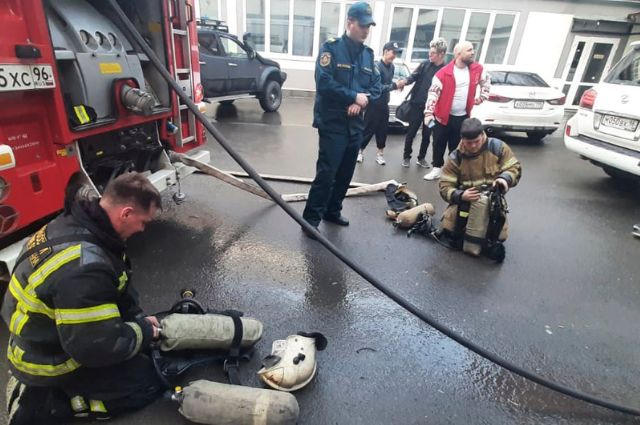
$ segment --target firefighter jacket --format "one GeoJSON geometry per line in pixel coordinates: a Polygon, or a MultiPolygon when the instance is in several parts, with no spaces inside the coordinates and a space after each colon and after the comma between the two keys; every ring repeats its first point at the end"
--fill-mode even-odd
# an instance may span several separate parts
{"type": "Polygon", "coordinates": [[[37,250],[18,265],[13,274],[1,310],[2,317],[9,327],[10,336],[7,354],[12,371],[19,380],[28,385],[55,386],[73,377],[74,372],[84,367],[97,368],[116,364],[132,357],[149,346],[153,332],[151,324],[146,321],[137,302],[137,295],[130,285],[131,274],[124,244],[116,234],[105,211],[100,207],[98,200],[73,203],[69,213],[59,216],[32,236],[23,251],[42,245],[43,249],[37,250]]]}
{"type": "MultiPolygon", "coordinates": [[[[426,117],[434,116],[439,123],[445,126],[447,126],[453,102],[456,85],[454,74],[455,59],[448,64],[439,70],[433,77],[429,90],[424,113],[426,117]]],[[[473,63],[468,66],[469,70],[469,89],[467,97],[466,113],[469,117],[477,96],[484,100],[488,99],[490,90],[490,78],[487,73],[479,63],[473,63]],[[478,95],[478,86],[481,92],[478,95]]]]}
{"type": "MultiPolygon", "coordinates": [[[[510,188],[516,186],[521,176],[521,165],[507,144],[497,138],[487,138],[479,151],[473,154],[466,152],[462,143],[449,156],[443,168],[439,184],[440,195],[449,205],[442,216],[441,228],[453,232],[455,227],[458,206],[462,201],[462,193],[467,189],[474,187],[479,188],[483,185],[491,186],[495,179],[502,178],[507,182],[510,188]]],[[[507,229],[506,222],[500,240],[506,239],[507,229]]]]}
{"type": "Polygon", "coordinates": [[[355,102],[357,93],[365,93],[369,95],[369,102],[375,101],[381,94],[381,77],[374,63],[374,53],[371,48],[360,43],[356,43],[345,34],[341,38],[330,38],[322,44],[315,67],[316,92],[314,108],[314,117],[313,126],[323,131],[344,133],[361,133],[365,126],[362,112],[359,116],[348,117],[347,112],[348,107],[355,102]]]}

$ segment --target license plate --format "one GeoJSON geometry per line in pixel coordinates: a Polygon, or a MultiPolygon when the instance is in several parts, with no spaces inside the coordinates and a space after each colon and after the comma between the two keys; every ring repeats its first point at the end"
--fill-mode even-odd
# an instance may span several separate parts
{"type": "Polygon", "coordinates": [[[542,109],[544,103],[541,101],[532,101],[516,100],[514,103],[514,108],[521,109],[542,109]]]}
{"type": "Polygon", "coordinates": [[[601,124],[605,126],[617,129],[622,130],[633,132],[637,129],[638,125],[638,120],[610,115],[604,115],[602,119],[601,124]]]}
{"type": "Polygon", "coordinates": [[[56,87],[51,65],[28,65],[0,64],[0,92],[5,91],[18,91],[23,90],[46,89],[56,87]]]}

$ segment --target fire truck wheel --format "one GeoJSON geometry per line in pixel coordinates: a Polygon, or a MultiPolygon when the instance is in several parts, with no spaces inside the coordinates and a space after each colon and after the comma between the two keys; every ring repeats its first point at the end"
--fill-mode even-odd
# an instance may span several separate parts
{"type": "Polygon", "coordinates": [[[263,95],[260,97],[259,101],[261,106],[265,112],[272,112],[276,111],[280,106],[282,101],[282,97],[281,84],[274,80],[269,80],[265,86],[263,95]]]}

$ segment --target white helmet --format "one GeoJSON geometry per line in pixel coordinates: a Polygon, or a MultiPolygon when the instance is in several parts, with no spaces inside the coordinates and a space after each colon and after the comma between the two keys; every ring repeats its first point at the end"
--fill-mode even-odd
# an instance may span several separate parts
{"type": "Polygon", "coordinates": [[[307,385],[315,375],[317,367],[315,358],[316,350],[321,351],[326,348],[327,340],[322,334],[316,332],[312,333],[299,332],[298,334],[288,336],[286,340],[275,340],[272,346],[272,353],[263,359],[263,366],[258,372],[261,378],[268,386],[281,391],[295,391],[307,385]]]}

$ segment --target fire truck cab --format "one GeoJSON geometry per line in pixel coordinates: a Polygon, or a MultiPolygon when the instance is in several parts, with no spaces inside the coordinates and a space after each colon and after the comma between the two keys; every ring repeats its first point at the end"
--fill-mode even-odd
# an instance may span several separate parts
{"type": "MultiPolygon", "coordinates": [[[[208,162],[210,152],[196,149],[205,143],[205,129],[175,94],[119,21],[109,2],[100,0],[0,0],[0,210],[0,276],[9,274],[25,238],[62,209],[65,189],[70,177],[80,172],[99,193],[109,180],[126,171],[144,172],[159,191],[174,185],[179,178],[193,172],[192,168],[170,163],[167,151],[188,152],[190,156],[208,162]]],[[[193,0],[117,0],[117,2],[181,87],[203,109],[195,16],[193,0]]]]}

